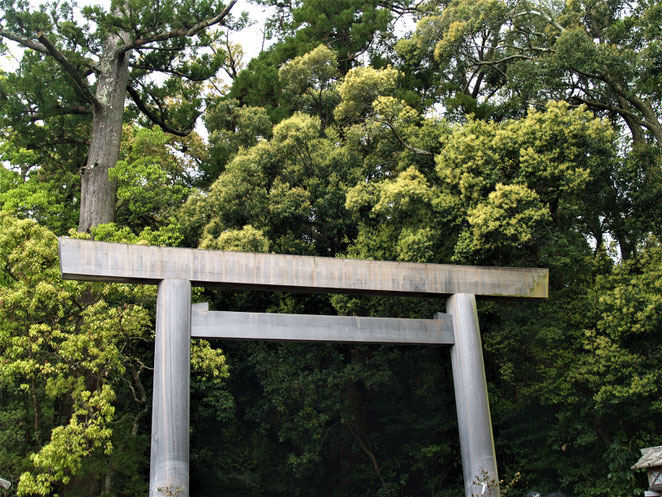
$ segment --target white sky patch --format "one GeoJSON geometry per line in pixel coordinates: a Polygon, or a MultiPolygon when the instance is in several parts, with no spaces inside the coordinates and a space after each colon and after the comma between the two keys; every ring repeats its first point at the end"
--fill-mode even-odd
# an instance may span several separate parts
{"type": "Polygon", "coordinates": [[[238,0],[237,4],[232,8],[236,16],[245,11],[253,24],[241,31],[231,33],[230,37],[231,41],[241,44],[244,52],[245,59],[243,62],[246,64],[253,58],[259,55],[262,50],[268,48],[273,42],[273,40],[264,40],[264,24],[267,19],[275,9],[271,7],[267,7],[251,3],[246,0],[238,0]]]}

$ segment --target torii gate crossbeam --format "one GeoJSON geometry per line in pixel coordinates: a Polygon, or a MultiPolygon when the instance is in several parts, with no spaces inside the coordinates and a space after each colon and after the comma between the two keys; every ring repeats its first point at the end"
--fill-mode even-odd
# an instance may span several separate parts
{"type": "Polygon", "coordinates": [[[243,339],[433,344],[450,345],[466,497],[474,495],[499,497],[498,479],[475,296],[522,298],[546,298],[548,294],[548,273],[547,269],[479,267],[355,260],[272,254],[258,254],[120,244],[59,238],[62,278],[93,281],[158,284],[149,497],[168,495],[189,496],[189,419],[190,337],[221,337],[243,339]],[[418,320],[212,312],[191,304],[191,285],[232,288],[378,295],[447,296],[447,314],[437,314],[434,320],[418,320]]]}

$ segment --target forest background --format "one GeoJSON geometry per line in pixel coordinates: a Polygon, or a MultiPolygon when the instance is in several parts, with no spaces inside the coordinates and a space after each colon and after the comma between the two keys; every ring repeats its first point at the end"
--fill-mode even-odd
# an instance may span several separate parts
{"type": "MultiPolygon", "coordinates": [[[[549,268],[551,297],[543,302],[478,302],[499,470],[508,496],[559,490],[576,497],[642,495],[646,477],[630,469],[642,447],[662,444],[662,156],[662,3],[658,1],[399,0],[259,1],[273,8],[266,29],[274,44],[247,64],[229,34],[251,22],[233,7],[208,0],[115,0],[108,9],[60,2],[34,7],[23,0],[0,0],[0,37],[25,49],[15,69],[0,71],[0,421],[0,475],[15,483],[0,495],[135,496],[147,494],[155,288],[70,282],[60,279],[56,237],[63,235],[118,242],[368,259],[549,268]],[[404,15],[416,22],[413,31],[399,35],[394,27],[404,15]],[[209,135],[206,141],[193,130],[200,117],[209,135]]],[[[463,494],[449,351],[442,348],[195,341],[192,353],[191,493],[197,496],[456,496],[463,494]]],[[[298,295],[197,289],[194,299],[224,310],[428,318],[444,309],[443,300],[298,295]]]]}

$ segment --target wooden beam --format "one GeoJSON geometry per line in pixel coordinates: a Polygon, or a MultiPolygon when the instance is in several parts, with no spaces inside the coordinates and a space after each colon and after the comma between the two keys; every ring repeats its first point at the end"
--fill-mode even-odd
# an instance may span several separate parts
{"type": "Polygon", "coordinates": [[[318,293],[335,293],[385,295],[433,296],[466,293],[485,296],[535,298],[546,298],[548,294],[548,269],[486,267],[379,261],[287,255],[248,253],[108,243],[75,239],[59,238],[62,278],[79,280],[155,284],[164,279],[186,279],[196,286],[215,286],[237,289],[255,289],[318,293]]]}
{"type": "Polygon", "coordinates": [[[201,311],[193,307],[191,315],[191,338],[214,338],[285,341],[373,343],[390,344],[446,345],[452,345],[454,341],[452,318],[445,314],[438,314],[436,319],[407,319],[284,314],[201,311]]]}

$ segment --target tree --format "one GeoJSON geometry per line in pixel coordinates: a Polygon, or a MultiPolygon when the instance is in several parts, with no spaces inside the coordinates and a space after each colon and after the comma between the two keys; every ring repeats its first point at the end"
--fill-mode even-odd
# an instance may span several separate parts
{"type": "MultiPolygon", "coordinates": [[[[398,44],[399,60],[390,56],[348,57],[346,50],[379,44],[388,37],[370,26],[402,12],[395,3],[319,5],[305,0],[281,7],[281,42],[240,72],[227,37],[221,44],[230,52],[227,69],[234,79],[230,95],[210,100],[205,118],[210,134],[209,151],[192,133],[185,140],[152,127],[125,124],[120,159],[110,173],[118,187],[117,223],[92,228],[96,240],[233,250],[440,263],[541,266],[550,268],[550,299],[535,303],[479,302],[482,341],[500,475],[513,483],[512,494],[561,491],[580,497],[640,495],[644,481],[630,470],[640,448],[660,438],[660,243],[660,148],[639,112],[641,135],[627,127],[624,114],[575,99],[600,96],[599,102],[618,103],[614,89],[591,69],[611,73],[629,93],[649,102],[657,114],[659,8],[653,3],[590,2],[536,3],[491,0],[426,2],[416,34],[398,44]]],[[[36,51],[27,51],[20,72],[1,74],[3,137],[0,154],[14,166],[0,175],[0,396],[0,463],[14,480],[25,473],[20,492],[96,495],[145,495],[149,362],[154,290],[60,281],[52,232],[67,233],[77,199],[71,193],[92,126],[88,115],[63,112],[89,106],[59,62],[36,51]]],[[[222,342],[232,374],[227,381],[223,353],[204,344],[196,347],[193,364],[203,365],[204,375],[192,378],[192,493],[215,495],[361,497],[405,495],[457,496],[462,492],[460,461],[448,350],[434,348],[222,342]]],[[[216,289],[197,290],[217,310],[427,318],[444,308],[439,299],[306,295],[216,289]]],[[[170,126],[186,121],[187,114],[166,105],[170,126]]],[[[186,89],[169,85],[160,96],[186,89]]],[[[186,98],[198,97],[193,83],[186,98]]]]}
{"type": "MultiPolygon", "coordinates": [[[[2,419],[2,433],[15,432],[0,449],[3,471],[17,481],[18,495],[50,495],[55,492],[67,495],[111,494],[116,488],[130,488],[131,495],[144,495],[146,484],[143,471],[148,440],[144,428],[149,408],[149,367],[146,360],[150,355],[156,288],[92,284],[61,280],[57,253],[57,238],[48,230],[29,220],[19,220],[3,212],[0,216],[2,231],[0,285],[0,398],[11,408],[2,419]]],[[[228,375],[221,350],[212,350],[207,342],[201,341],[192,346],[192,366],[211,384],[228,375]]],[[[164,243],[157,234],[147,229],[140,237],[106,224],[94,233],[96,239],[120,242],[164,243]]]]}
{"type": "MultiPolygon", "coordinates": [[[[212,54],[203,50],[214,42],[216,34],[210,28],[227,22],[235,0],[224,6],[209,1],[180,3],[171,0],[154,5],[148,1],[114,3],[108,13],[100,7],[87,7],[78,12],[73,4],[66,3],[45,5],[33,11],[25,0],[4,0],[0,5],[2,16],[0,36],[24,46],[26,66],[21,69],[23,80],[29,79],[32,61],[40,65],[47,58],[57,62],[57,69],[66,74],[75,94],[69,91],[62,95],[49,95],[49,100],[19,102],[13,99],[13,119],[17,119],[16,106],[24,106],[24,119],[35,125],[59,116],[84,115],[92,116],[87,138],[89,145],[81,176],[79,231],[86,231],[99,224],[115,220],[116,198],[116,183],[108,178],[108,172],[118,160],[126,95],[128,93],[136,107],[146,118],[171,133],[185,135],[192,129],[199,114],[199,84],[213,76],[223,62],[224,55],[221,50],[212,54]],[[156,84],[150,75],[161,73],[166,77],[162,84],[156,84]],[[172,106],[172,98],[181,98],[179,105],[172,106]],[[80,26],[80,17],[86,24],[80,26]]],[[[5,100],[10,98],[4,89],[5,100]]]]}
{"type": "Polygon", "coordinates": [[[159,128],[139,128],[126,125],[119,160],[109,172],[110,178],[116,182],[118,188],[117,223],[122,226],[127,226],[137,233],[148,227],[158,229],[177,224],[174,217],[190,192],[194,180],[191,173],[206,154],[206,147],[197,133],[193,132],[186,137],[180,137],[166,133],[159,128]]]}
{"type": "MultiPolygon", "coordinates": [[[[356,166],[360,159],[349,146],[337,146],[337,131],[328,129],[323,132],[319,118],[298,113],[274,126],[272,139],[259,141],[253,146],[239,151],[212,186],[208,194],[192,196],[185,207],[185,218],[204,246],[217,247],[216,240],[230,230],[261,230],[271,241],[270,249],[279,253],[305,253],[332,256],[342,250],[347,233],[352,231],[352,221],[347,217],[344,205],[345,184],[355,182],[356,166]]],[[[251,115],[260,116],[253,109],[245,108],[251,115]]]]}
{"type": "Polygon", "coordinates": [[[276,14],[266,23],[269,34],[278,36],[284,43],[295,45],[299,56],[312,50],[321,43],[336,52],[341,74],[345,74],[353,67],[360,65],[359,58],[365,54],[372,56],[384,51],[392,37],[390,31],[396,18],[405,13],[416,10],[415,3],[408,0],[389,2],[373,0],[364,1],[350,0],[343,0],[330,3],[326,2],[322,3],[308,0],[301,0],[288,4],[273,0],[259,0],[261,4],[276,6],[276,14]]]}
{"type": "Polygon", "coordinates": [[[500,0],[455,0],[437,4],[422,17],[412,38],[400,42],[399,52],[405,57],[439,69],[441,88],[448,97],[447,106],[451,111],[459,109],[461,114],[472,113],[479,117],[520,115],[532,104],[540,107],[549,99],[563,99],[577,105],[583,104],[595,112],[606,114],[616,122],[625,123],[636,146],[649,141],[662,147],[662,127],[658,103],[662,95],[659,72],[660,5],[656,2],[607,2],[591,1],[560,4],[527,1],[507,2],[500,0]]]}

